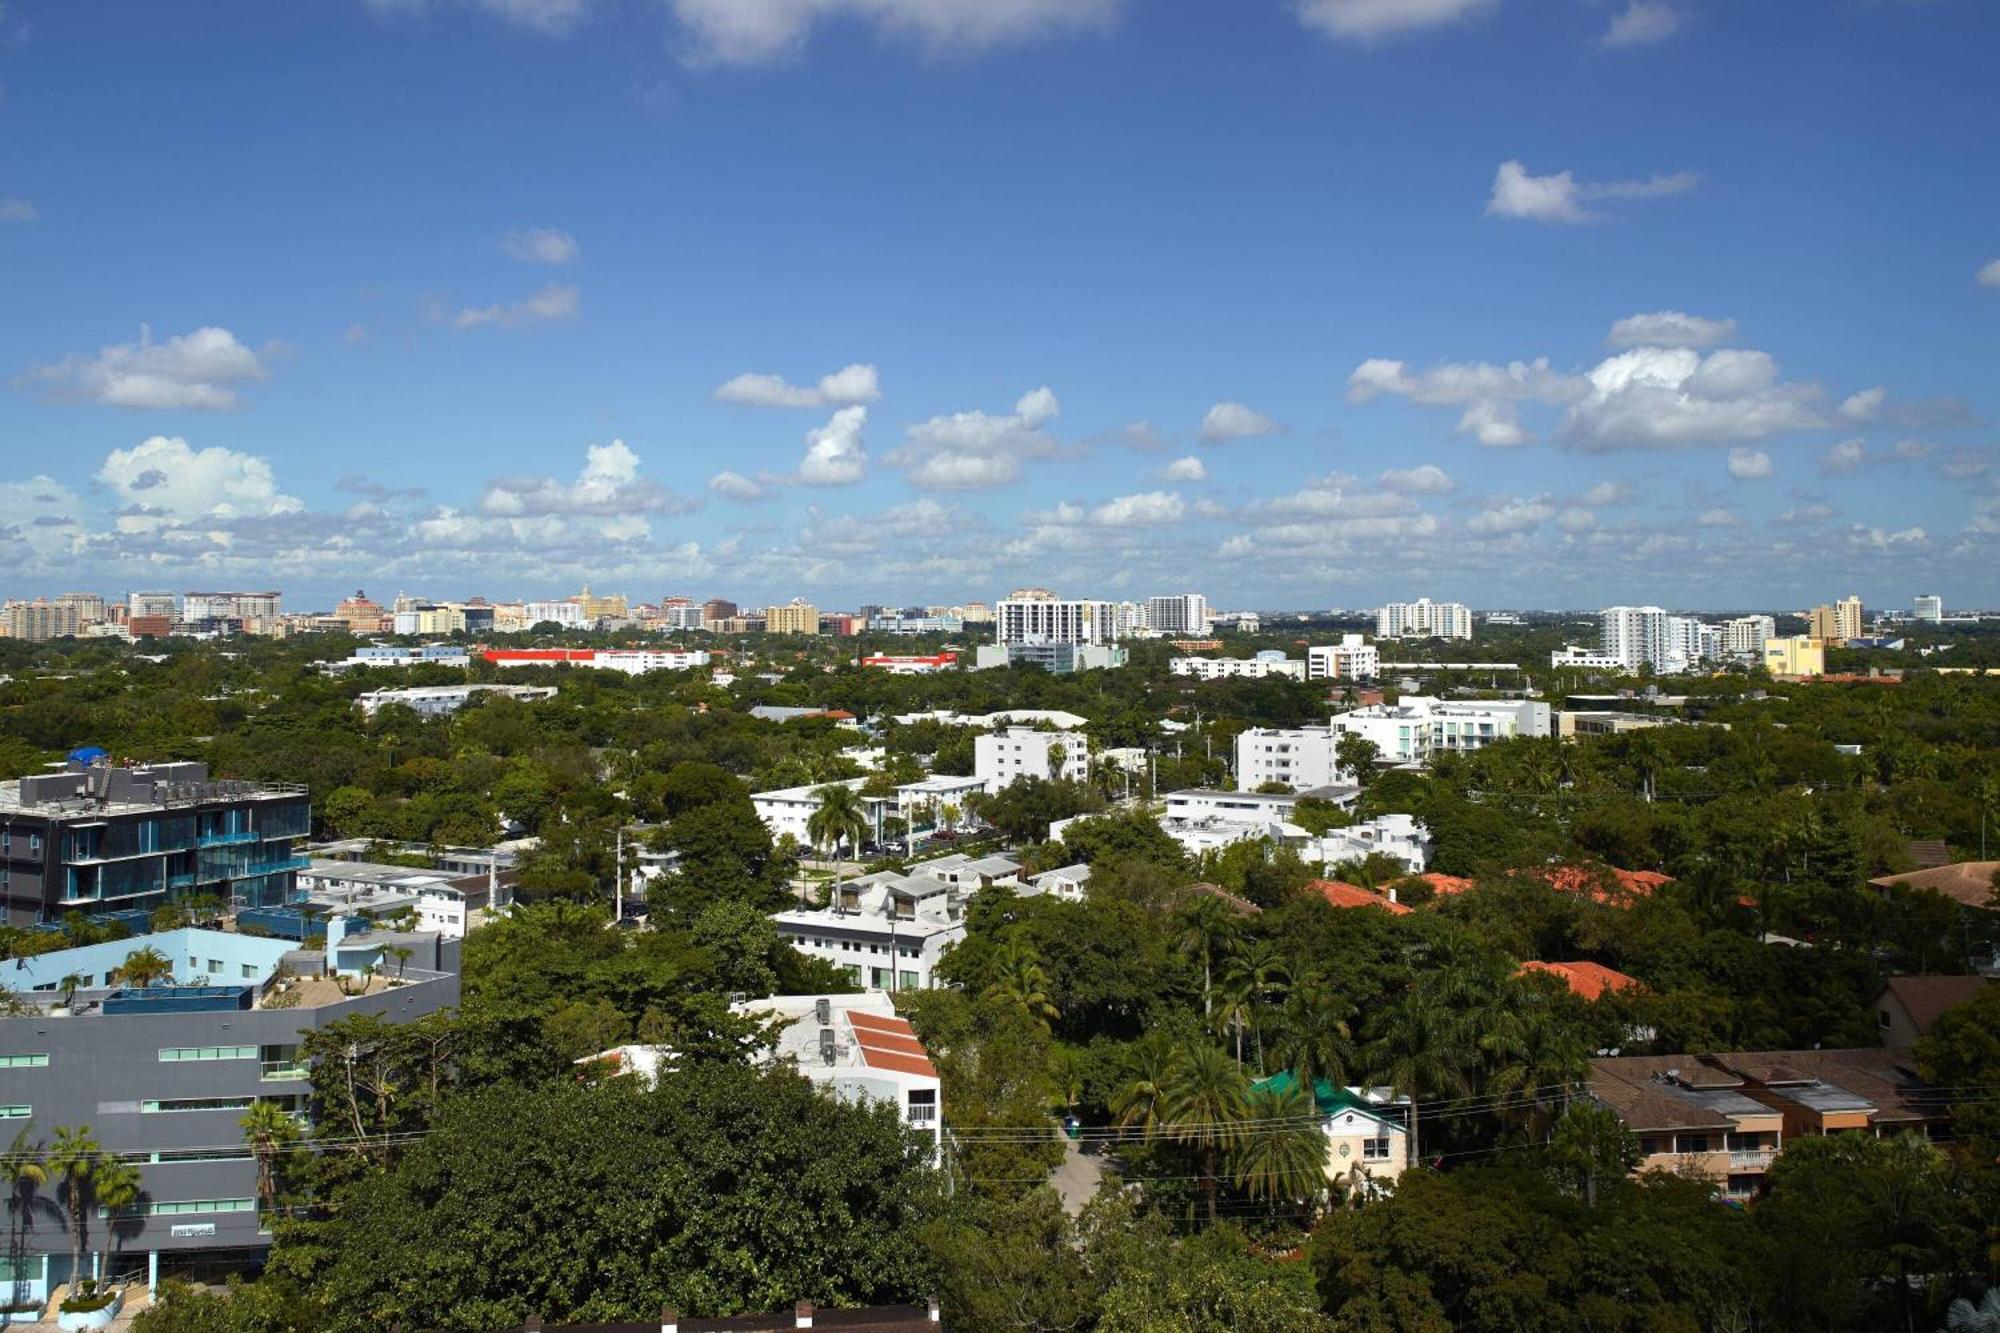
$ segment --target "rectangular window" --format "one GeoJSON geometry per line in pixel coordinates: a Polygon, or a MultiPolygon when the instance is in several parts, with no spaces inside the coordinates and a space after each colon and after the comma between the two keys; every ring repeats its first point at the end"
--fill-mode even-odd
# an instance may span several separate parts
{"type": "Polygon", "coordinates": [[[149,1154],[149,1164],[173,1164],[178,1163],[252,1160],[253,1154],[248,1148],[238,1149],[196,1149],[155,1151],[149,1154]]]}
{"type": "Polygon", "coordinates": [[[258,969],[255,965],[249,964],[243,964],[239,966],[242,979],[255,980],[258,975],[258,969]]]}
{"type": "MultiPolygon", "coordinates": [[[[255,1211],[255,1200],[248,1198],[218,1199],[143,1202],[119,1211],[120,1217],[147,1216],[171,1216],[255,1211]]],[[[108,1216],[107,1210],[100,1207],[97,1212],[100,1217],[108,1216]]]]}
{"type": "Polygon", "coordinates": [[[147,1100],[141,1102],[141,1113],[197,1112],[202,1111],[246,1111],[253,1103],[255,1099],[249,1096],[190,1098],[147,1100]]]}
{"type": "Polygon", "coordinates": [[[0,1054],[0,1069],[25,1068],[38,1068],[47,1067],[50,1063],[50,1056],[46,1053],[21,1053],[19,1054],[0,1054]]]}
{"type": "Polygon", "coordinates": [[[258,1058],[258,1046],[215,1046],[210,1047],[175,1048],[161,1048],[158,1054],[159,1062],[211,1061],[228,1060],[249,1060],[258,1058]]]}
{"type": "Polygon", "coordinates": [[[899,973],[899,987],[905,989],[919,989],[919,975],[916,971],[904,970],[899,973]]]}
{"type": "Polygon", "coordinates": [[[1390,1140],[1386,1137],[1377,1137],[1363,1140],[1363,1160],[1383,1161],[1390,1157],[1390,1140]]]}
{"type": "Polygon", "coordinates": [[[27,1119],[32,1117],[33,1113],[32,1106],[24,1104],[0,1104],[0,1119],[27,1119]]]}

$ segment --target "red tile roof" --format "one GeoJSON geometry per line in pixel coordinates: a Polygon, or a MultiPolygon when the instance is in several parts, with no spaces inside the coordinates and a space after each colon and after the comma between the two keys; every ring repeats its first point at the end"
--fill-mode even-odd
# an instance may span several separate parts
{"type": "Polygon", "coordinates": [[[1473,879],[1434,872],[1428,872],[1417,877],[1431,886],[1435,894],[1440,897],[1451,896],[1468,891],[1477,886],[1473,879]]]}
{"type": "Polygon", "coordinates": [[[1522,970],[1546,973],[1564,981],[1572,992],[1582,999],[1595,1001],[1608,991],[1621,991],[1641,986],[1641,982],[1629,975],[1590,961],[1559,962],[1527,961],[1522,964],[1522,970]]]}
{"type": "Polygon", "coordinates": [[[938,1072],[928,1059],[925,1049],[906,1020],[849,1010],[846,1015],[865,1063],[870,1067],[936,1077],[938,1072]]]}
{"type": "Polygon", "coordinates": [[[1377,892],[1340,881],[1314,880],[1306,886],[1306,890],[1318,893],[1331,905],[1338,908],[1376,907],[1384,909],[1395,915],[1407,914],[1412,910],[1409,906],[1392,900],[1377,892]]]}
{"type": "Polygon", "coordinates": [[[1563,892],[1588,892],[1594,900],[1607,903],[1618,903],[1625,899],[1649,896],[1658,888],[1673,881],[1673,877],[1654,871],[1635,871],[1616,868],[1579,865],[1561,865],[1542,872],[1542,877],[1556,889],[1563,892]],[[1617,888],[1616,892],[1607,889],[1602,881],[1608,875],[1617,888]]]}

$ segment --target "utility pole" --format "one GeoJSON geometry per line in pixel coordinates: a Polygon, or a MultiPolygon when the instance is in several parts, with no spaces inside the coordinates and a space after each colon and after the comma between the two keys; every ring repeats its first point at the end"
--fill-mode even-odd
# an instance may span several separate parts
{"type": "Polygon", "coordinates": [[[622,922],[623,887],[623,829],[621,824],[617,833],[616,844],[614,882],[614,926],[622,922]]]}

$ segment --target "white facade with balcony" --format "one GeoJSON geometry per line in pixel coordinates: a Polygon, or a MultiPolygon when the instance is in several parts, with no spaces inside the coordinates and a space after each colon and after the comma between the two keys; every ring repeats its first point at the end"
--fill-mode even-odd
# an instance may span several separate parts
{"type": "Polygon", "coordinates": [[[1381,672],[1380,650],[1359,634],[1345,634],[1339,644],[1313,646],[1308,648],[1306,660],[1306,680],[1332,679],[1375,679],[1381,672]]]}
{"type": "Polygon", "coordinates": [[[1401,764],[1423,763],[1437,750],[1467,752],[1517,737],[1546,737],[1552,734],[1552,714],[1548,704],[1531,701],[1461,701],[1409,695],[1397,703],[1368,706],[1337,714],[1329,722],[1335,734],[1358,734],[1374,743],[1384,761],[1401,764]]]}
{"type": "Polygon", "coordinates": [[[1010,727],[1003,731],[981,734],[975,738],[975,776],[987,792],[996,793],[1022,779],[1031,777],[1047,780],[1083,781],[1088,776],[1088,737],[1078,731],[1042,731],[1024,727],[1010,727]]]}
{"type": "Polygon", "coordinates": [[[1235,767],[1238,788],[1253,793],[1268,783],[1281,783],[1294,791],[1351,783],[1352,775],[1340,767],[1335,751],[1340,734],[1325,726],[1284,729],[1252,728],[1238,734],[1235,744],[1235,767]]]}
{"type": "Polygon", "coordinates": [[[1258,679],[1277,676],[1294,679],[1308,679],[1308,663],[1302,660],[1287,658],[1281,650],[1264,650],[1249,658],[1177,657],[1169,660],[1170,674],[1204,680],[1239,678],[1258,679]]]}
{"type": "Polygon", "coordinates": [[[1460,603],[1435,603],[1426,597],[1410,603],[1390,603],[1377,611],[1377,636],[1383,638],[1430,637],[1446,639],[1472,639],[1472,616],[1469,608],[1460,603]]]}

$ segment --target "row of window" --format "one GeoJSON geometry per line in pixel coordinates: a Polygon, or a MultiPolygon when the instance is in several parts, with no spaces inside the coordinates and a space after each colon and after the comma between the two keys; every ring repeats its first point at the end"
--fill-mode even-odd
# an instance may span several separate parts
{"type": "MultiPolygon", "coordinates": [[[[799,937],[795,942],[800,945],[835,951],[841,951],[857,953],[864,952],[878,956],[889,952],[888,946],[872,944],[866,945],[851,941],[799,937]]],[[[895,950],[897,956],[906,959],[915,959],[919,957],[920,949],[898,944],[895,950]]]]}
{"type": "MultiPolygon", "coordinates": [[[[248,1198],[218,1199],[144,1202],[119,1210],[119,1217],[165,1216],[247,1212],[256,1212],[256,1200],[248,1198]]],[[[97,1213],[101,1219],[109,1215],[107,1208],[99,1207],[97,1213]]]]}
{"type": "Polygon", "coordinates": [[[32,1106],[24,1104],[0,1104],[0,1120],[13,1119],[24,1119],[31,1118],[33,1114],[32,1106]]]}
{"type": "Polygon", "coordinates": [[[289,1096],[266,1097],[260,1098],[248,1095],[151,1099],[140,1101],[140,1111],[145,1114],[214,1111],[243,1111],[260,1101],[273,1103],[288,1111],[300,1110],[301,1098],[289,1096]]]}
{"type": "Polygon", "coordinates": [[[46,1053],[15,1053],[13,1054],[0,1054],[0,1069],[29,1068],[49,1067],[51,1057],[46,1053]]]}

